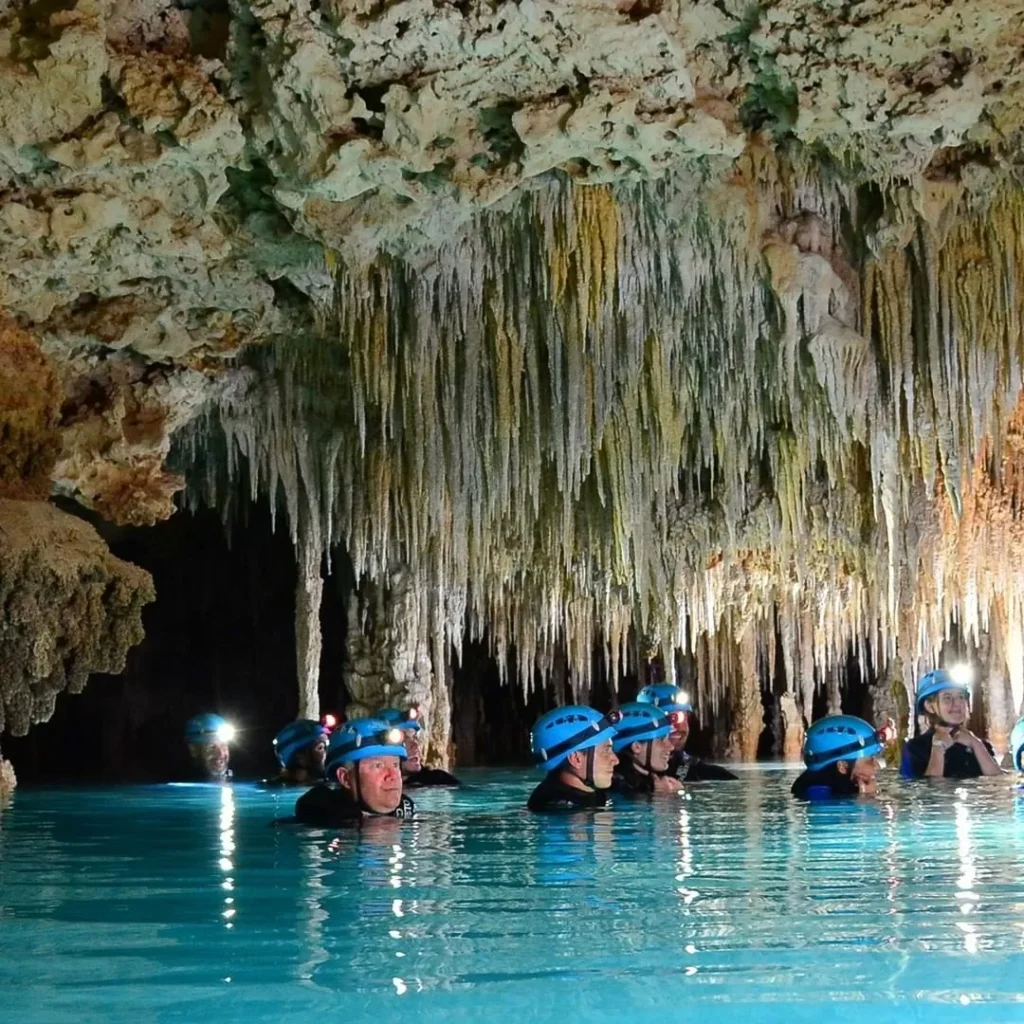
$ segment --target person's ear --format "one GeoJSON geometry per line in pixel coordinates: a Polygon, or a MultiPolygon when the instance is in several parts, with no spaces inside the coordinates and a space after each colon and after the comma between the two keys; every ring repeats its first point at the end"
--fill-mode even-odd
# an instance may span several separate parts
{"type": "Polygon", "coordinates": [[[630,750],[635,760],[636,759],[641,759],[644,753],[644,742],[639,741],[635,741],[630,744],[630,750]]]}
{"type": "Polygon", "coordinates": [[[568,762],[575,770],[580,771],[585,768],[585,754],[580,751],[575,751],[568,755],[567,760],[568,762]]]}
{"type": "Polygon", "coordinates": [[[338,783],[345,788],[351,788],[352,780],[351,774],[353,770],[351,766],[341,766],[336,769],[335,776],[338,783]]]}

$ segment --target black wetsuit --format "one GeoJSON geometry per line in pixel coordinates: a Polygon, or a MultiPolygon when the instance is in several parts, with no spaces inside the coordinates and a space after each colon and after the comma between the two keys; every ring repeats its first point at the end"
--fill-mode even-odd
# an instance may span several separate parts
{"type": "Polygon", "coordinates": [[[417,772],[406,775],[403,779],[404,788],[417,788],[435,786],[461,786],[459,780],[451,774],[443,770],[427,766],[422,768],[417,772]]]}
{"type": "MultiPolygon", "coordinates": [[[[927,732],[908,741],[905,745],[901,762],[900,775],[909,778],[919,778],[924,776],[931,754],[934,730],[930,728],[927,732]]],[[[981,777],[983,773],[977,757],[972,749],[954,741],[945,752],[943,777],[959,779],[981,777]]],[[[994,756],[994,750],[987,741],[982,741],[990,754],[994,756]]]]}
{"type": "Polygon", "coordinates": [[[550,772],[534,790],[528,801],[528,809],[537,812],[561,812],[604,807],[608,800],[608,790],[584,791],[565,784],[559,777],[559,768],[550,772]]]}
{"type": "Polygon", "coordinates": [[[612,788],[614,792],[633,797],[653,794],[655,781],[653,774],[649,773],[645,774],[637,770],[631,758],[624,752],[619,755],[620,760],[614,770],[612,788]]]}
{"type": "MultiPolygon", "coordinates": [[[[295,810],[295,818],[299,823],[323,827],[332,827],[342,825],[358,825],[363,821],[364,815],[361,807],[347,790],[322,783],[315,786],[298,799],[295,810]]],[[[397,809],[385,817],[408,818],[413,816],[415,812],[414,803],[404,793],[397,809]]]]}
{"type": "Polygon", "coordinates": [[[835,763],[822,769],[807,769],[796,779],[791,788],[792,795],[801,799],[813,801],[855,796],[859,795],[859,788],[849,775],[840,772],[835,763]]]}
{"type": "Polygon", "coordinates": [[[737,780],[738,776],[723,767],[710,763],[686,753],[684,749],[673,753],[670,759],[667,771],[659,774],[671,775],[682,782],[693,782],[737,780]]]}

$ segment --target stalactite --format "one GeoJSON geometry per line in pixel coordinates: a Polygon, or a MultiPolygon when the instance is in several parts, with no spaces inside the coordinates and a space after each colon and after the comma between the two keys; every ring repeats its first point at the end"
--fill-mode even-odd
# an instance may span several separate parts
{"type": "Polygon", "coordinates": [[[320,613],[323,590],[323,579],[321,575],[321,550],[306,543],[300,546],[298,556],[298,577],[296,585],[295,625],[298,680],[298,718],[318,720],[320,716],[319,699],[319,683],[322,642],[320,613]]]}
{"type": "MultiPolygon", "coordinates": [[[[955,215],[923,219],[900,186],[884,194],[885,215],[873,229],[862,223],[854,191],[794,169],[763,153],[747,156],[725,187],[698,171],[616,191],[539,180],[503,210],[483,214],[424,265],[389,255],[364,268],[339,266],[330,337],[290,338],[248,356],[255,386],[222,400],[182,443],[192,499],[225,505],[236,481],[277,496],[295,538],[307,513],[323,550],[344,543],[360,578],[386,586],[393,563],[405,565],[427,593],[415,618],[419,646],[458,648],[464,635],[490,638],[503,669],[513,648],[523,691],[550,677],[555,651],[565,649],[577,695],[589,690],[594,646],[603,648],[609,672],[624,671],[631,631],[658,637],[667,667],[674,647],[696,652],[698,701],[714,713],[728,685],[722,653],[735,643],[729,623],[774,606],[796,623],[793,701],[808,716],[816,687],[831,679],[852,645],[882,668],[900,649],[908,672],[933,662],[954,615],[976,633],[997,594],[1024,595],[1015,561],[983,557],[970,523],[984,519],[983,448],[998,463],[1016,435],[1006,424],[1021,386],[1020,296],[1024,295],[1024,194],[1006,186],[980,211],[963,200],[955,215]],[[842,223],[867,242],[867,254],[844,250],[842,223]]],[[[1024,697],[1024,603],[1009,598],[1006,647],[1015,702],[1024,697]]]]}

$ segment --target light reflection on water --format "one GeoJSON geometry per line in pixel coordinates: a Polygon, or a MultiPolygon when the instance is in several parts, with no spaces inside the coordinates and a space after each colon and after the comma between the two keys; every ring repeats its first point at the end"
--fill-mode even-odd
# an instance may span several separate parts
{"type": "Polygon", "coordinates": [[[1024,1020],[1024,803],[1007,778],[952,785],[906,785],[889,776],[878,802],[806,806],[788,797],[791,771],[748,770],[739,783],[692,786],[682,798],[571,817],[533,817],[521,809],[535,777],[527,773],[471,773],[465,790],[414,793],[421,813],[414,822],[383,820],[346,833],[270,826],[273,817],[290,813],[295,792],[261,792],[249,787],[156,787],[77,791],[22,791],[0,822],[0,977],[5,1021],[75,1020],[297,1020],[325,1012],[341,1021],[387,1021],[412,1012],[418,1020],[631,1021],[695,1015],[707,1020],[803,1021],[841,1018],[843,1010],[880,1020],[1024,1020]]]}

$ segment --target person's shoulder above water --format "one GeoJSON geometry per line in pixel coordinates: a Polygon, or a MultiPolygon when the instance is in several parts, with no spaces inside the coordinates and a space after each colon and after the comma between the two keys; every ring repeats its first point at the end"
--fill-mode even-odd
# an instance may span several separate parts
{"type": "Polygon", "coordinates": [[[722,781],[738,780],[738,776],[723,767],[689,755],[684,751],[678,751],[672,755],[667,773],[683,782],[722,781]]]}
{"type": "Polygon", "coordinates": [[[456,787],[461,785],[460,781],[452,774],[443,770],[427,766],[416,772],[410,773],[404,777],[404,785],[408,788],[415,788],[435,786],[443,786],[456,787]]]}
{"type": "Polygon", "coordinates": [[[332,825],[360,821],[363,812],[350,794],[345,790],[323,783],[315,786],[298,798],[295,809],[296,820],[301,823],[315,825],[332,825]]]}
{"type": "Polygon", "coordinates": [[[807,769],[795,780],[791,788],[792,795],[805,800],[815,800],[839,798],[859,795],[860,789],[854,780],[847,774],[842,774],[834,763],[821,770],[807,769]]]}
{"type": "Polygon", "coordinates": [[[901,776],[909,778],[923,777],[931,755],[933,730],[929,729],[928,731],[905,742],[901,759],[900,772],[901,776]]]}
{"type": "Polygon", "coordinates": [[[546,777],[533,791],[528,801],[528,809],[535,812],[558,811],[570,811],[589,808],[600,808],[606,805],[608,798],[607,790],[586,791],[568,785],[560,780],[554,772],[546,777]]]}
{"type": "MultiPolygon", "coordinates": [[[[326,827],[349,824],[358,824],[363,820],[364,812],[356,801],[347,790],[324,783],[315,786],[300,797],[296,803],[295,818],[299,823],[326,827]]],[[[412,817],[416,811],[413,802],[408,796],[403,795],[397,808],[388,816],[400,818],[412,817]]]]}
{"type": "Polygon", "coordinates": [[[645,796],[654,793],[654,775],[649,773],[645,774],[638,771],[628,758],[624,758],[616,767],[613,774],[612,791],[627,796],[645,796]]]}

